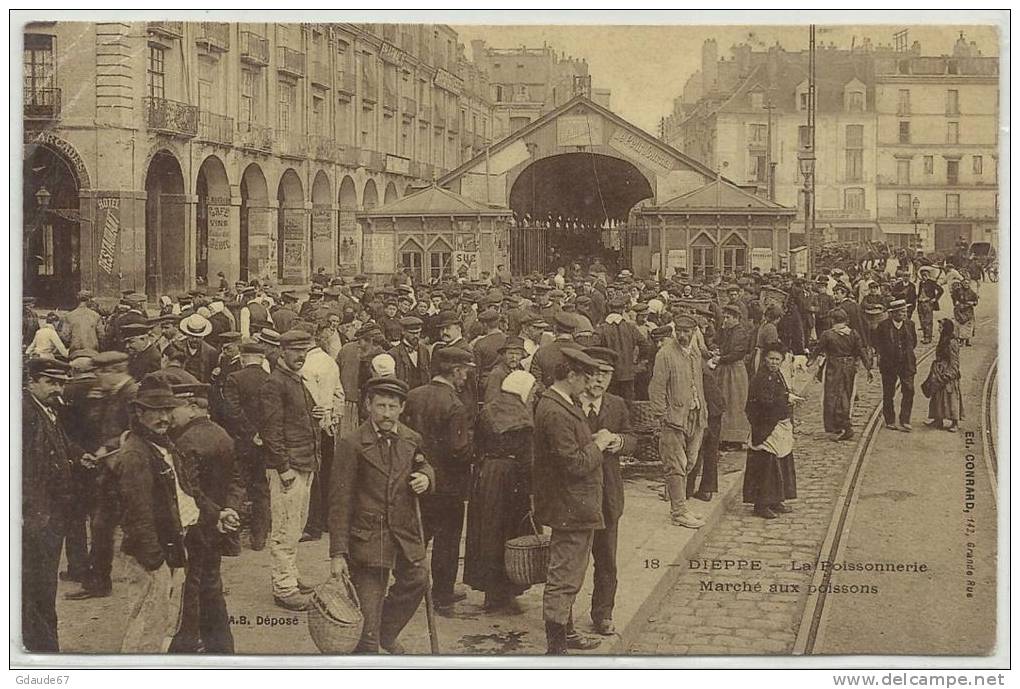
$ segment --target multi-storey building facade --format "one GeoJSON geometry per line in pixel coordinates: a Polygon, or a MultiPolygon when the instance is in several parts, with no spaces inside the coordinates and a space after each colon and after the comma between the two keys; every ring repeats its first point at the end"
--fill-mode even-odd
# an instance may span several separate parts
{"type": "Polygon", "coordinates": [[[879,219],[887,239],[906,245],[916,235],[924,248],[950,252],[961,236],[968,242],[998,242],[998,58],[983,56],[961,36],[951,56],[925,57],[917,50],[876,60],[875,77],[878,126],[878,166],[876,183],[879,219]]]}
{"type": "Polygon", "coordinates": [[[609,108],[610,91],[606,89],[593,89],[587,61],[556,53],[553,47],[545,45],[541,48],[524,47],[503,49],[487,46],[484,40],[472,40],[472,56],[475,64],[489,75],[496,140],[501,139],[523,128],[543,115],[579,94],[587,96],[604,107],[609,108]]]}
{"type": "MultiPolygon", "coordinates": [[[[955,57],[922,58],[917,42],[908,51],[873,46],[868,39],[850,51],[823,44],[816,51],[815,203],[817,236],[819,241],[853,243],[877,239],[904,247],[920,241],[921,248],[944,248],[962,234],[974,241],[995,241],[990,233],[997,223],[995,173],[997,106],[997,59],[971,55],[977,49],[965,42],[956,44],[955,57]],[[915,195],[921,201],[917,237],[911,204],[915,195]],[[968,109],[960,109],[961,98],[969,102],[968,109]]],[[[808,52],[790,53],[777,46],[757,51],[746,45],[734,46],[731,59],[719,59],[714,39],[703,44],[701,69],[689,79],[670,116],[663,120],[662,138],[725,176],[799,210],[793,232],[804,233],[806,204],[799,158],[811,151],[808,123],[808,52]]]]}
{"type": "Polygon", "coordinates": [[[487,76],[465,60],[455,30],[441,25],[251,24],[161,22],[88,24],[47,22],[28,25],[25,32],[24,65],[26,292],[53,304],[66,303],[81,286],[109,298],[131,288],[154,296],[185,290],[197,284],[256,277],[286,283],[302,284],[318,266],[352,273],[360,268],[363,247],[355,212],[398,199],[410,185],[434,179],[479,152],[493,139],[492,115],[487,76]]]}

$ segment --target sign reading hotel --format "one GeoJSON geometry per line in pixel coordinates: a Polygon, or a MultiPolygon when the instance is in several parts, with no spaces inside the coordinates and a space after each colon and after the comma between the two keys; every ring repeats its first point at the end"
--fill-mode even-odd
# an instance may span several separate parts
{"type": "Polygon", "coordinates": [[[618,127],[611,136],[608,143],[612,148],[629,157],[638,159],[649,167],[655,168],[665,172],[673,169],[673,159],[654,145],[622,127],[618,127]]]}
{"type": "Polygon", "coordinates": [[[438,69],[432,82],[435,86],[451,93],[459,95],[462,89],[462,80],[453,74],[443,69],[438,69]]]}
{"type": "Polygon", "coordinates": [[[96,204],[98,209],[103,212],[104,218],[100,223],[103,228],[98,262],[99,268],[108,275],[112,274],[116,259],[117,241],[120,230],[119,205],[119,198],[111,197],[97,198],[96,204]]]}
{"type": "Polygon", "coordinates": [[[580,146],[591,147],[602,143],[602,120],[598,117],[590,117],[586,115],[564,115],[557,119],[557,145],[563,147],[576,147],[580,146]]]}

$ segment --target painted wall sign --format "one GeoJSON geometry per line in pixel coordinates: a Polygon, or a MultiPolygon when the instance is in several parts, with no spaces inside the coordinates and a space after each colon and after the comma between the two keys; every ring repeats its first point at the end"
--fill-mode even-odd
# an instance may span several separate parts
{"type": "Polygon", "coordinates": [[[402,66],[405,59],[404,54],[400,49],[393,45],[383,42],[380,47],[379,54],[381,59],[390,63],[402,66]]]}
{"type": "Polygon", "coordinates": [[[305,236],[305,214],[304,209],[284,209],[283,214],[283,270],[282,279],[287,280],[303,280],[307,270],[307,244],[305,236]]]}
{"type": "Polygon", "coordinates": [[[438,69],[433,80],[434,85],[442,89],[455,94],[460,94],[463,87],[463,83],[461,79],[453,74],[443,69],[438,69]]]}
{"type": "Polygon", "coordinates": [[[667,251],[666,266],[666,276],[671,277],[675,270],[686,270],[688,267],[688,258],[686,249],[670,249],[667,251]]]}
{"type": "Polygon", "coordinates": [[[275,210],[271,208],[254,207],[248,209],[248,267],[251,277],[265,277],[275,274],[276,258],[276,249],[275,232],[270,231],[275,215],[275,210]]]}
{"type": "Polygon", "coordinates": [[[557,145],[567,147],[584,146],[588,147],[602,144],[602,118],[592,115],[564,115],[557,119],[556,123],[557,129],[557,145]]]}
{"type": "Polygon", "coordinates": [[[120,232],[120,199],[112,197],[103,197],[95,199],[99,217],[98,225],[103,227],[98,260],[99,269],[111,276],[116,263],[117,243],[120,232]]]}
{"type": "Polygon", "coordinates": [[[230,236],[230,225],[229,221],[231,205],[208,205],[206,209],[208,234],[208,249],[210,253],[218,251],[229,251],[231,247],[230,236]]]}
{"type": "Polygon", "coordinates": [[[455,251],[453,254],[453,273],[457,276],[465,276],[471,279],[477,279],[479,276],[479,252],[475,251],[455,251]]]}
{"type": "Polygon", "coordinates": [[[751,248],[751,268],[758,268],[763,272],[768,272],[774,267],[773,251],[771,248],[751,248]]]}
{"type": "Polygon", "coordinates": [[[609,140],[609,145],[619,152],[627,156],[638,159],[648,166],[665,171],[673,169],[673,159],[654,145],[628,130],[618,127],[613,133],[609,140]]]}
{"type": "Polygon", "coordinates": [[[37,134],[32,134],[26,131],[25,136],[27,145],[36,144],[44,144],[56,150],[68,159],[73,167],[79,183],[82,189],[90,188],[90,179],[84,161],[75,149],[70,143],[48,131],[44,131],[37,134]]]}

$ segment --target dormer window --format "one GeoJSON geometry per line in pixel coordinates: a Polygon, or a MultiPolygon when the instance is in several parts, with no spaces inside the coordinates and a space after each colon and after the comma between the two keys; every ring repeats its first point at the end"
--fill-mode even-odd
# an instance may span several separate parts
{"type": "Polygon", "coordinates": [[[866,92],[865,85],[859,80],[855,78],[845,85],[844,90],[844,108],[846,112],[864,112],[866,108],[866,92]]]}
{"type": "Polygon", "coordinates": [[[764,96],[763,92],[759,91],[754,91],[749,94],[750,102],[750,106],[752,110],[758,110],[764,108],[764,96]]]}

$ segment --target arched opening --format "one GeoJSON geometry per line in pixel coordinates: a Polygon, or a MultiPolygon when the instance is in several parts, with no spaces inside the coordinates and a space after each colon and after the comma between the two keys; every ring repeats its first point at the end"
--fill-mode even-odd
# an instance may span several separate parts
{"type": "Polygon", "coordinates": [[[691,244],[691,261],[690,263],[693,274],[707,276],[715,271],[717,263],[717,248],[715,243],[706,233],[701,233],[696,236],[691,244]]]}
{"type": "Polygon", "coordinates": [[[353,180],[349,175],[345,175],[340,184],[338,194],[338,261],[340,273],[344,275],[352,275],[358,272],[361,253],[360,231],[356,218],[358,203],[356,186],[353,180]]]}
{"type": "Polygon", "coordinates": [[[614,270],[631,266],[631,249],[636,242],[647,241],[647,234],[627,226],[630,211],[641,200],[653,197],[653,189],[644,174],[632,163],[615,157],[590,153],[567,153],[539,159],[523,170],[512,185],[509,201],[515,216],[515,230],[511,234],[511,262],[516,272],[544,271],[576,262],[584,267],[598,259],[614,270]]]}
{"type": "Polygon", "coordinates": [[[743,272],[748,270],[748,250],[747,243],[738,235],[734,233],[729,236],[723,243],[721,249],[721,262],[724,273],[734,273],[739,270],[743,272]]]}
{"type": "Polygon", "coordinates": [[[197,205],[196,214],[196,281],[201,285],[218,284],[217,273],[222,271],[227,276],[230,272],[232,247],[230,222],[231,210],[230,188],[225,168],[221,160],[215,156],[208,156],[199,169],[196,184],[197,205]]]}
{"type": "Polygon", "coordinates": [[[397,200],[399,197],[397,189],[395,184],[391,181],[387,185],[385,189],[384,198],[384,204],[387,204],[397,200]]]}
{"type": "Polygon", "coordinates": [[[146,271],[145,290],[149,298],[154,300],[160,295],[187,290],[187,209],[185,201],[185,182],[180,165],[175,157],[167,151],[162,150],[153,155],[145,178],[146,202],[145,220],[146,234],[146,271]]]}
{"type": "Polygon", "coordinates": [[[453,248],[442,238],[438,238],[429,246],[428,261],[428,265],[429,279],[439,280],[452,272],[452,264],[453,248]]]}
{"type": "Polygon", "coordinates": [[[363,206],[364,210],[369,210],[378,206],[378,193],[375,181],[370,178],[366,183],[363,195],[363,206]]]}
{"type": "Polygon", "coordinates": [[[422,246],[414,239],[409,239],[401,245],[399,252],[400,256],[400,264],[399,268],[402,273],[410,275],[415,282],[419,283],[422,279],[424,250],[422,246]]]}
{"type": "Polygon", "coordinates": [[[308,258],[303,188],[298,174],[292,169],[287,169],[281,177],[277,194],[278,208],[277,241],[277,278],[288,284],[300,284],[306,282],[308,277],[308,258]]]}
{"type": "Polygon", "coordinates": [[[334,271],[334,214],[332,204],[332,193],[328,175],[323,171],[319,171],[314,178],[312,189],[311,248],[311,264],[313,271],[323,266],[328,273],[334,271]]]}
{"type": "Polygon", "coordinates": [[[241,204],[240,209],[240,279],[246,281],[253,277],[265,275],[276,261],[270,261],[271,210],[269,206],[268,187],[263,173],[257,164],[252,163],[244,171],[240,185],[241,204]]]}
{"type": "Polygon", "coordinates": [[[79,194],[80,182],[71,165],[61,154],[45,145],[34,145],[27,151],[23,165],[23,266],[24,270],[23,287],[25,296],[35,297],[39,306],[54,307],[73,307],[77,292],[81,287],[79,194]]]}

